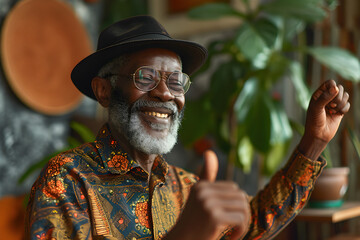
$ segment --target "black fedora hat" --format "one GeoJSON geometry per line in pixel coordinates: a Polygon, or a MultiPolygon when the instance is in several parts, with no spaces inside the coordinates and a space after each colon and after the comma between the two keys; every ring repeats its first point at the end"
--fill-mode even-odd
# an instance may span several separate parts
{"type": "Polygon", "coordinates": [[[113,24],[101,32],[98,41],[97,50],[77,64],[72,71],[71,78],[76,87],[84,94],[93,99],[96,99],[91,87],[91,81],[98,73],[101,67],[113,59],[125,53],[136,51],[147,48],[162,48],[170,50],[178,54],[182,61],[183,72],[190,75],[200,68],[205,61],[207,56],[207,50],[202,46],[196,43],[188,41],[172,39],[165,29],[152,16],[137,16],[122,20],[113,24]]]}

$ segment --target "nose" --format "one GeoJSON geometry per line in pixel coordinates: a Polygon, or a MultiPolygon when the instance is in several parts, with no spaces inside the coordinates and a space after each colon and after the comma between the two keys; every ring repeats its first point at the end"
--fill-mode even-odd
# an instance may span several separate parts
{"type": "Polygon", "coordinates": [[[162,78],[161,79],[158,84],[154,89],[149,92],[150,94],[150,96],[157,98],[164,102],[170,101],[175,99],[175,97],[170,91],[166,83],[166,79],[162,78]]]}

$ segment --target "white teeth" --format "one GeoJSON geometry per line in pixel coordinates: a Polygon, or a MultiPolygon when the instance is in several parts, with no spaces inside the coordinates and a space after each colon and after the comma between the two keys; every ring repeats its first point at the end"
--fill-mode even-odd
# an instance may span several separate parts
{"type": "Polygon", "coordinates": [[[147,113],[147,115],[156,117],[161,118],[167,118],[168,116],[169,115],[164,113],[162,114],[163,113],[153,112],[145,112],[146,115],[147,113]]]}

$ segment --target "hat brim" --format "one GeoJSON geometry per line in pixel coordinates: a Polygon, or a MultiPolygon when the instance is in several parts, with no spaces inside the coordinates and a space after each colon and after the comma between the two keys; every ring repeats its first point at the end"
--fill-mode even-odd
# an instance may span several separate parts
{"type": "Polygon", "coordinates": [[[184,40],[164,39],[152,39],[148,40],[143,40],[126,42],[119,44],[115,44],[97,51],[87,57],[78,63],[74,68],[71,74],[71,78],[75,86],[84,94],[92,99],[97,100],[92,90],[91,83],[92,79],[97,75],[101,67],[113,59],[125,53],[136,51],[148,48],[158,48],[167,49],[176,53],[181,58],[183,71],[189,75],[190,75],[200,68],[204,63],[207,57],[207,50],[202,46],[196,43],[184,40]]]}

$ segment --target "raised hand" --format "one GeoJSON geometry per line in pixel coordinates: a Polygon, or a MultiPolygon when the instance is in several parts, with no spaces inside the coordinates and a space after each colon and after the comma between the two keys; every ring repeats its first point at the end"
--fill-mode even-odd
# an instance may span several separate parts
{"type": "Polygon", "coordinates": [[[219,181],[215,181],[218,170],[218,160],[216,154],[212,151],[207,151],[204,155],[205,161],[203,169],[200,176],[200,180],[192,189],[183,212],[180,217],[178,222],[174,228],[165,239],[176,239],[177,233],[179,233],[182,239],[210,240],[217,239],[223,231],[232,226],[233,228],[231,239],[238,239],[247,232],[250,216],[250,210],[246,194],[233,182],[219,181]]]}
{"type": "Polygon", "coordinates": [[[304,134],[299,145],[299,150],[306,156],[314,160],[316,160],[329,142],[335,135],[338,129],[344,114],[350,110],[349,95],[344,89],[342,85],[337,85],[334,80],[328,80],[321,85],[313,94],[308,108],[304,134]]]}

